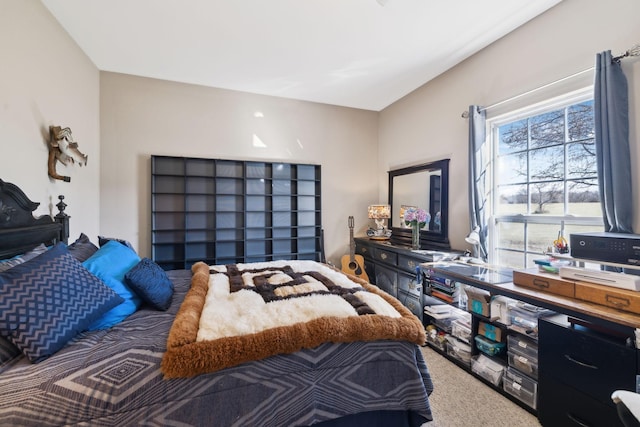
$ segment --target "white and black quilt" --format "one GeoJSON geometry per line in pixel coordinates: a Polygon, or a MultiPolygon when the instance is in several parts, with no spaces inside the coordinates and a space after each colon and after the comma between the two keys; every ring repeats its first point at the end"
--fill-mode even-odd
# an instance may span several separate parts
{"type": "Polygon", "coordinates": [[[373,411],[412,411],[418,423],[432,419],[428,398],[433,388],[429,373],[417,345],[407,342],[386,340],[343,344],[327,343],[291,354],[274,356],[191,378],[164,379],[159,366],[166,349],[168,332],[190,284],[191,272],[176,271],[168,273],[176,286],[172,306],[165,312],[143,308],[112,329],[83,333],[56,354],[35,365],[25,357],[19,357],[0,368],[0,425],[15,426],[126,426],[137,425],[160,426],[305,426],[351,414],[373,411]]]}
{"type": "Polygon", "coordinates": [[[166,378],[185,377],[212,372],[239,364],[279,354],[293,353],[305,348],[314,348],[326,342],[345,342],[387,340],[407,341],[423,345],[426,339],[424,328],[419,319],[397,300],[369,283],[344,273],[328,265],[314,261],[286,260],[210,267],[201,261],[192,266],[193,276],[191,288],[177,314],[169,335],[166,352],[161,366],[166,378]]]}

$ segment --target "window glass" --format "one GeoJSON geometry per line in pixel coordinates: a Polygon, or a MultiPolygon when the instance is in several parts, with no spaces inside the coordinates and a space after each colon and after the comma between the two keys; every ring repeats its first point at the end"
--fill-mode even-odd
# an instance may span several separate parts
{"type": "Polygon", "coordinates": [[[493,183],[491,194],[492,230],[489,234],[490,262],[514,268],[526,268],[534,266],[533,260],[543,257],[552,246],[559,233],[569,240],[570,233],[589,231],[602,231],[602,215],[598,187],[595,151],[592,89],[587,89],[578,94],[570,94],[565,97],[552,100],[547,103],[487,120],[492,147],[493,183]]]}
{"type": "Polygon", "coordinates": [[[529,120],[531,128],[531,141],[530,148],[544,147],[564,143],[565,138],[564,125],[565,121],[564,110],[557,110],[530,117],[529,120]]]}
{"type": "Polygon", "coordinates": [[[528,198],[527,185],[504,185],[497,188],[496,211],[501,215],[509,215],[526,214],[528,211],[528,198]]]}

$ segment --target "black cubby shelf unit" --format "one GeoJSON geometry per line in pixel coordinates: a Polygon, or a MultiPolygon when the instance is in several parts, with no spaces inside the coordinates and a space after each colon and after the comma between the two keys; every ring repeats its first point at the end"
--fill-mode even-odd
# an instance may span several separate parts
{"type": "Polygon", "coordinates": [[[290,259],[321,260],[322,250],[321,201],[321,170],[320,165],[161,156],[152,155],[151,160],[151,219],[152,259],[165,269],[190,269],[195,262],[202,261],[211,265],[255,262],[290,259]]]}

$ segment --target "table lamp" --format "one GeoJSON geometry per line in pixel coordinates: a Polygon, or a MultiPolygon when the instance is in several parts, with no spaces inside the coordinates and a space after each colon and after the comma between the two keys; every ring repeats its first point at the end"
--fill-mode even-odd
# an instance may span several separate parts
{"type": "Polygon", "coordinates": [[[465,239],[466,242],[473,246],[474,252],[474,257],[478,257],[479,256],[478,251],[478,247],[480,244],[480,237],[479,233],[480,231],[480,227],[476,225],[473,229],[465,239]]]}
{"type": "Polygon", "coordinates": [[[375,220],[376,225],[376,229],[372,237],[389,239],[389,237],[386,231],[385,223],[384,221],[390,217],[391,210],[389,205],[384,205],[370,205],[368,208],[368,217],[375,220]]]}

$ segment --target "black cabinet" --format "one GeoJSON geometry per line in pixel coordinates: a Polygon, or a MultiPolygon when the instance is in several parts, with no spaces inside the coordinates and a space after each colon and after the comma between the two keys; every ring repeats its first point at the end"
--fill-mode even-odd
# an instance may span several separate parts
{"type": "Polygon", "coordinates": [[[560,315],[539,320],[540,399],[539,418],[544,426],[622,426],[611,398],[612,392],[619,389],[635,391],[638,358],[636,349],[627,343],[626,339],[615,334],[598,331],[570,321],[567,316],[560,315]]]}
{"type": "Polygon", "coordinates": [[[320,165],[260,162],[161,156],[151,156],[152,258],[165,269],[187,269],[198,260],[213,264],[266,261],[281,259],[307,259],[320,260],[322,245],[321,236],[320,165]]]}
{"type": "Polygon", "coordinates": [[[573,388],[561,382],[557,381],[552,377],[543,376],[540,380],[540,394],[538,418],[544,427],[597,427],[601,426],[614,427],[623,427],[615,408],[573,388]]]}

